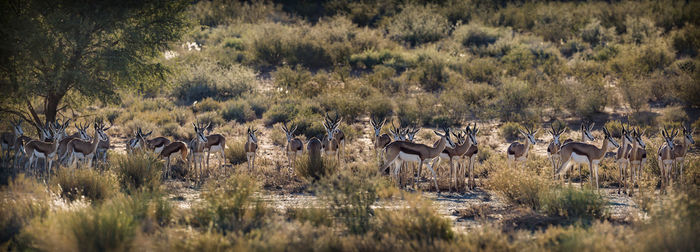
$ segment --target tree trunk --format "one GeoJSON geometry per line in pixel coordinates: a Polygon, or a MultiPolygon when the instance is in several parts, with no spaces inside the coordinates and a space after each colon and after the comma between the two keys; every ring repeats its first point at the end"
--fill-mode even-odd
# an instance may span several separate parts
{"type": "Polygon", "coordinates": [[[58,110],[58,106],[62,97],[62,96],[51,94],[46,98],[45,117],[45,123],[52,122],[56,121],[56,117],[58,110]]]}

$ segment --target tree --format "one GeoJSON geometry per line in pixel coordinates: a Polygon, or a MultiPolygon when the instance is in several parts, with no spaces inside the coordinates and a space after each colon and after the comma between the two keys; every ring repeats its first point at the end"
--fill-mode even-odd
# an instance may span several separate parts
{"type": "Polygon", "coordinates": [[[131,0],[75,1],[67,0],[46,1],[38,0],[10,0],[0,2],[0,91],[0,112],[21,117],[37,128],[43,124],[38,112],[43,112],[43,122],[54,121],[58,113],[68,107],[67,98],[99,99],[104,102],[114,102],[118,100],[117,90],[121,88],[143,89],[164,83],[167,69],[155,59],[167,48],[168,43],[179,38],[189,24],[186,13],[189,4],[185,1],[131,0]],[[35,104],[41,104],[41,110],[35,110],[35,104]]]}

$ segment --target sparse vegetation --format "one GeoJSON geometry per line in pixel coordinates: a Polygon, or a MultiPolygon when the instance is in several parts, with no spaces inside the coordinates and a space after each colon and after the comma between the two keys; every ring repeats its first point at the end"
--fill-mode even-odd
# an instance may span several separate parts
{"type": "MultiPolygon", "coordinates": [[[[4,148],[0,160],[0,250],[103,251],[151,250],[198,251],[573,251],[698,251],[700,162],[698,134],[685,160],[682,180],[674,180],[666,193],[658,193],[660,169],[655,153],[663,143],[658,130],[685,125],[700,127],[699,1],[658,1],[344,1],[145,1],[127,6],[108,3],[80,5],[29,0],[0,3],[2,24],[0,83],[9,83],[0,95],[0,130],[9,129],[6,118],[25,118],[24,135],[37,139],[35,127],[59,117],[83,123],[102,119],[113,125],[109,161],[95,169],[55,168],[50,180],[25,176],[23,169],[7,168],[4,148]],[[537,128],[576,126],[585,119],[596,122],[594,145],[599,146],[603,124],[618,141],[623,123],[645,130],[647,161],[633,198],[610,194],[618,185],[618,164],[608,156],[600,162],[601,191],[589,188],[588,167],[568,177],[575,185],[562,187],[552,177],[551,165],[543,153],[551,137],[542,130],[522,167],[507,167],[504,150],[508,143],[522,138],[518,129],[525,125],[537,128]],[[382,134],[394,123],[422,127],[414,142],[431,145],[439,138],[432,131],[440,125],[462,130],[467,123],[479,123],[478,152],[475,162],[476,190],[438,195],[425,189],[433,185],[425,165],[414,188],[406,189],[377,171],[373,134],[366,121],[370,115],[388,119],[382,134]],[[162,178],[163,160],[157,155],[144,151],[123,154],[124,142],[139,130],[185,143],[196,137],[191,123],[212,123],[205,133],[226,135],[226,165],[213,161],[200,184],[193,182],[179,163],[174,166],[181,176],[162,178]],[[338,161],[335,156],[309,157],[304,144],[304,154],[295,158],[293,171],[283,150],[287,140],[279,129],[279,123],[295,124],[302,142],[328,134],[322,124],[325,113],[342,115],[347,150],[338,161]],[[261,130],[255,171],[246,171],[245,127],[261,130]]],[[[439,187],[447,187],[445,162],[437,171],[439,187]]],[[[410,165],[399,174],[403,180],[414,176],[410,165]]],[[[564,138],[579,140],[579,133],[569,132],[564,138]]]]}

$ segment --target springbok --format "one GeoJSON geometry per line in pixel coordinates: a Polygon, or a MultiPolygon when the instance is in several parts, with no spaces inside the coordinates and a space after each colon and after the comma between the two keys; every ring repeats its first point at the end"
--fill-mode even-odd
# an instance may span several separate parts
{"type": "Polygon", "coordinates": [[[561,134],[565,131],[566,128],[555,129],[553,125],[551,125],[551,130],[549,130],[549,132],[552,136],[552,140],[548,146],[547,151],[548,158],[549,158],[553,166],[552,174],[554,176],[560,157],[559,151],[562,145],[560,139],[561,134]]]}
{"type": "Polygon", "coordinates": [[[3,152],[3,162],[10,159],[10,151],[15,151],[15,158],[20,151],[17,147],[17,141],[24,133],[21,126],[22,121],[21,119],[17,121],[10,121],[12,128],[13,132],[5,132],[0,135],[0,146],[3,152]]]}
{"type": "Polygon", "coordinates": [[[645,131],[640,132],[636,128],[633,132],[633,141],[632,147],[628,153],[628,157],[630,169],[630,189],[629,196],[632,196],[634,188],[636,181],[641,180],[642,170],[647,160],[646,145],[643,141],[642,137],[645,131]]]}
{"type": "MultiPolygon", "coordinates": [[[[204,150],[207,154],[206,155],[206,166],[209,170],[209,162],[210,156],[212,152],[220,156],[219,163],[219,167],[223,166],[226,162],[225,150],[226,148],[226,138],[221,134],[211,134],[206,136],[207,140],[205,145],[204,150]]],[[[204,127],[204,128],[210,131],[211,127],[211,122],[204,127]]]]}
{"type": "Polygon", "coordinates": [[[381,134],[381,130],[386,121],[386,118],[384,118],[380,121],[373,117],[370,118],[370,123],[374,130],[374,148],[380,158],[382,158],[381,155],[383,148],[387,145],[392,141],[391,137],[387,134],[381,134]]]}
{"type": "MultiPolygon", "coordinates": [[[[387,161],[379,170],[381,172],[385,171],[393,162],[419,162],[419,169],[425,163],[432,173],[435,186],[438,195],[440,192],[437,182],[437,176],[432,166],[429,161],[439,156],[445,148],[447,146],[453,147],[454,145],[449,137],[449,128],[444,128],[444,134],[434,131],[435,134],[441,137],[437,144],[433,147],[428,147],[427,145],[403,141],[396,141],[391,143],[385,147],[385,157],[387,161]]],[[[400,171],[394,171],[394,175],[398,177],[400,171]]],[[[414,178],[413,183],[415,188],[415,180],[414,178]]]]}
{"type": "Polygon", "coordinates": [[[619,145],[610,134],[607,129],[608,128],[603,127],[605,138],[600,149],[595,146],[590,144],[577,142],[570,142],[562,146],[560,153],[562,162],[556,173],[557,176],[561,176],[561,174],[569,169],[571,165],[575,163],[584,164],[584,163],[588,164],[592,178],[595,174],[596,188],[597,190],[599,188],[598,181],[598,165],[605,156],[605,154],[612,144],[616,149],[619,145]]]}
{"type": "Polygon", "coordinates": [[[619,177],[618,194],[620,194],[620,189],[624,187],[623,193],[627,195],[627,189],[626,178],[628,174],[627,168],[630,166],[629,161],[628,154],[632,148],[633,140],[630,134],[629,124],[627,130],[622,124],[621,139],[621,146],[618,150],[615,158],[619,168],[619,177]]]}
{"type": "Polygon", "coordinates": [[[687,153],[691,146],[695,144],[693,136],[695,129],[689,130],[690,127],[682,126],[683,132],[683,139],[675,144],[674,153],[673,152],[674,161],[674,165],[679,168],[679,181],[683,184],[683,177],[684,159],[687,153]]]}
{"type": "Polygon", "coordinates": [[[673,129],[670,135],[665,127],[661,132],[663,137],[666,144],[659,147],[657,159],[659,165],[661,169],[661,191],[664,192],[667,185],[669,185],[671,179],[672,168],[675,161],[674,153],[678,146],[674,143],[673,139],[678,133],[677,129],[673,129]]]}
{"type": "MultiPolygon", "coordinates": [[[[589,123],[584,121],[581,124],[580,130],[582,135],[581,138],[581,143],[593,142],[595,139],[590,131],[594,128],[595,122],[593,122],[589,123]]],[[[578,167],[579,175],[579,179],[582,179],[581,165],[574,164],[574,168],[578,167]]],[[[563,144],[566,144],[575,141],[572,139],[568,139],[563,142],[563,144]]],[[[572,173],[576,170],[572,168],[571,173],[572,173]]],[[[569,176],[571,180],[571,178],[573,176],[569,176]]]]}
{"type": "Polygon", "coordinates": [[[107,137],[104,131],[109,129],[110,127],[105,128],[103,124],[96,122],[92,124],[95,131],[94,136],[91,141],[82,140],[77,138],[70,141],[67,145],[66,155],[70,155],[69,156],[68,162],[71,166],[80,160],[88,163],[88,167],[91,167],[93,158],[95,156],[98,145],[100,141],[104,141],[107,137]]]}
{"type": "Polygon", "coordinates": [[[342,119],[336,114],[335,118],[331,119],[326,112],[326,114],[323,125],[327,133],[322,142],[323,147],[325,155],[336,155],[337,160],[340,161],[340,156],[339,149],[340,145],[339,140],[336,136],[337,131],[336,131],[342,119]]]}
{"type": "Polygon", "coordinates": [[[136,136],[137,140],[138,139],[134,145],[134,149],[143,147],[146,149],[151,150],[156,154],[160,154],[163,149],[172,142],[169,139],[164,137],[157,137],[153,139],[146,139],[153,133],[152,131],[146,134],[143,134],[142,129],[139,127],[136,136]]]}
{"type": "Polygon", "coordinates": [[[189,168],[189,163],[187,158],[188,156],[188,151],[187,144],[181,141],[175,141],[163,147],[160,153],[159,157],[166,159],[166,162],[163,173],[164,179],[170,178],[170,167],[172,158],[181,158],[186,164],[188,170],[189,168]]]}
{"type": "Polygon", "coordinates": [[[523,162],[527,160],[528,154],[530,147],[536,144],[535,136],[539,130],[539,129],[533,133],[529,127],[525,127],[526,132],[519,128],[518,130],[522,135],[526,137],[525,145],[516,141],[509,146],[507,150],[507,155],[509,163],[509,167],[514,164],[517,168],[517,162],[523,162]]]}
{"type": "Polygon", "coordinates": [[[208,140],[204,134],[204,130],[203,125],[196,125],[194,122],[193,125],[195,133],[195,137],[188,143],[189,151],[189,155],[188,162],[193,162],[193,169],[194,173],[195,181],[200,182],[202,181],[203,173],[204,158],[203,158],[205,146],[208,140]],[[199,163],[199,171],[197,171],[197,166],[199,163]]]}
{"type": "Polygon", "coordinates": [[[471,134],[471,129],[467,125],[467,131],[463,133],[461,132],[457,134],[452,133],[455,138],[456,138],[457,142],[456,146],[452,147],[446,147],[435,160],[432,166],[437,170],[439,170],[440,161],[444,160],[448,162],[450,166],[449,175],[450,187],[449,191],[451,192],[453,187],[458,191],[460,187],[460,184],[464,184],[465,173],[462,171],[465,169],[459,169],[459,162],[461,158],[467,151],[471,147],[472,143],[471,137],[468,136],[471,134]],[[454,165],[455,161],[457,162],[457,169],[454,165]]]}
{"type": "Polygon", "coordinates": [[[256,154],[256,153],[258,146],[258,140],[256,136],[255,135],[255,131],[256,133],[257,129],[254,130],[248,127],[247,132],[247,143],[246,141],[244,148],[246,153],[248,168],[249,172],[250,171],[254,170],[254,165],[256,154]]]}
{"type": "Polygon", "coordinates": [[[98,143],[98,147],[96,151],[95,160],[96,162],[100,160],[101,160],[104,165],[107,161],[108,156],[107,155],[109,150],[111,146],[110,138],[109,135],[105,134],[106,138],[106,140],[102,140],[98,143]]]}
{"type": "Polygon", "coordinates": [[[51,167],[53,162],[53,158],[56,154],[58,147],[58,143],[61,139],[60,138],[59,130],[54,129],[52,125],[48,124],[46,129],[42,129],[42,130],[49,141],[45,142],[40,140],[31,140],[25,144],[24,149],[27,155],[29,160],[25,165],[25,170],[29,171],[29,167],[35,166],[39,158],[43,158],[45,162],[45,166],[46,170],[47,180],[50,180],[50,175],[51,167]]]}
{"type": "Polygon", "coordinates": [[[313,137],[308,140],[306,144],[309,157],[309,158],[314,159],[320,159],[322,151],[323,144],[322,143],[318,138],[314,137],[313,137]]]}
{"type": "Polygon", "coordinates": [[[283,123],[282,128],[286,136],[287,142],[285,149],[287,156],[290,169],[290,172],[293,172],[294,168],[294,163],[297,155],[303,155],[303,142],[298,138],[294,138],[294,133],[298,127],[294,124],[291,130],[287,127],[286,123],[283,123]]]}
{"type": "Polygon", "coordinates": [[[74,122],[74,126],[77,130],[77,132],[63,139],[59,142],[58,153],[58,160],[57,164],[60,165],[60,164],[67,165],[69,164],[68,160],[70,156],[67,154],[67,150],[68,143],[74,139],[81,139],[85,141],[89,141],[91,137],[87,134],[87,130],[89,127],[89,123],[84,124],[75,124],[74,122]]]}
{"type": "MultiPolygon", "coordinates": [[[[470,163],[464,165],[469,171],[469,177],[467,185],[469,189],[475,189],[474,170],[474,165],[478,156],[478,144],[476,136],[478,134],[479,130],[475,122],[472,128],[470,133],[469,130],[469,124],[466,128],[464,132],[471,142],[471,146],[465,153],[462,157],[465,161],[470,163]]],[[[463,174],[458,176],[465,176],[463,174]]],[[[464,173],[463,169],[461,173],[464,173]]]]}

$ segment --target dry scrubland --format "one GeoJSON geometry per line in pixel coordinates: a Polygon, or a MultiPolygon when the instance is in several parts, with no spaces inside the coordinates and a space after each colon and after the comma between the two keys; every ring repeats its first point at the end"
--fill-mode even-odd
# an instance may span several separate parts
{"type": "MultiPolygon", "coordinates": [[[[231,2],[220,8],[221,1],[202,1],[188,6],[186,13],[193,26],[156,61],[171,69],[165,86],[144,85],[138,90],[118,90],[118,98],[96,102],[81,92],[68,93],[66,117],[84,121],[96,118],[113,124],[108,162],[89,169],[56,171],[48,183],[3,168],[0,198],[0,249],[17,250],[84,251],[106,250],[273,251],[283,250],[362,251],[512,251],[533,250],[700,251],[696,236],[700,231],[700,160],[695,143],[686,159],[682,183],[673,183],[667,194],[659,194],[659,169],[655,156],[662,139],[659,129],[687,123],[699,128],[700,44],[700,3],[692,1],[541,3],[474,1],[361,2],[327,1],[318,4],[287,2],[231,2]],[[435,195],[431,180],[419,182],[417,191],[400,188],[386,176],[378,175],[368,115],[397,118],[396,124],[424,126],[416,142],[432,144],[437,138],[431,131],[438,126],[464,127],[468,121],[480,123],[476,190],[435,195]],[[618,138],[623,122],[646,130],[645,140],[650,158],[633,199],[617,194],[618,169],[609,157],[600,166],[601,191],[590,188],[587,167],[572,187],[553,181],[545,150],[552,137],[542,132],[522,171],[506,167],[505,149],[511,141],[523,141],[516,131],[522,125],[545,127],[555,123],[571,127],[561,138],[580,139],[580,120],[595,120],[596,146],[600,146],[603,124],[618,138]],[[148,153],[124,154],[124,143],[139,127],[174,140],[191,140],[195,135],[192,122],[212,123],[214,132],[227,136],[226,164],[220,167],[214,158],[202,184],[196,185],[181,162],[175,165],[172,177],[161,181],[162,160],[148,153]],[[301,139],[323,136],[323,114],[337,111],[344,119],[341,127],[347,138],[347,150],[341,161],[325,158],[318,163],[299,157],[292,172],[282,149],[287,142],[280,123],[295,122],[301,139]],[[244,145],[247,126],[259,129],[260,146],[254,172],[246,169],[244,145]],[[182,44],[196,42],[199,49],[188,49],[182,44]]],[[[439,184],[444,193],[448,186],[444,161],[439,184]]]]}

